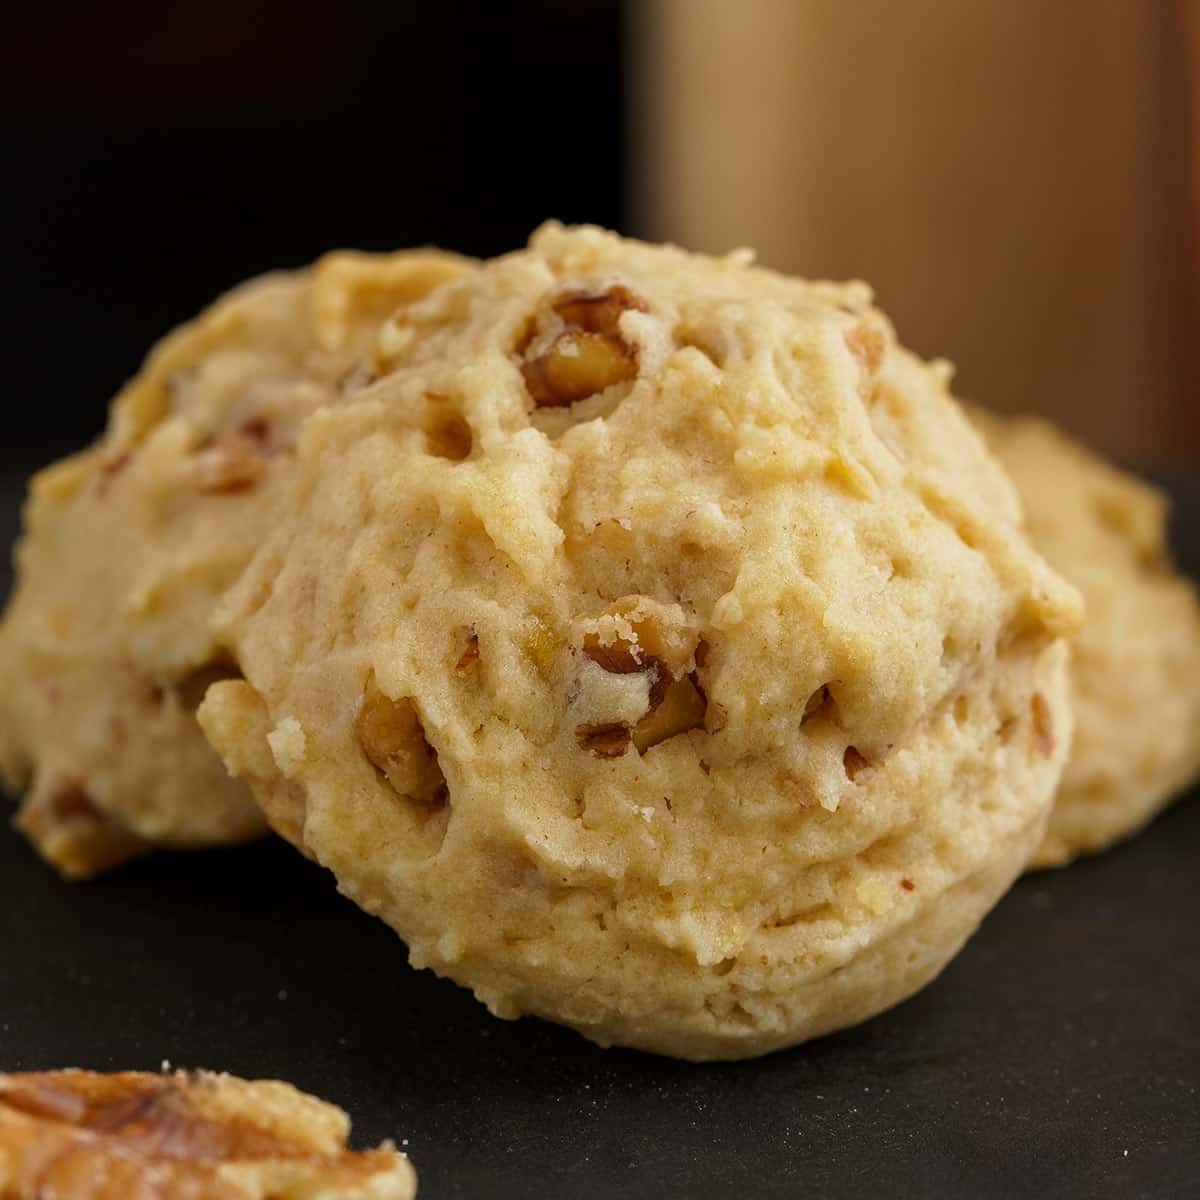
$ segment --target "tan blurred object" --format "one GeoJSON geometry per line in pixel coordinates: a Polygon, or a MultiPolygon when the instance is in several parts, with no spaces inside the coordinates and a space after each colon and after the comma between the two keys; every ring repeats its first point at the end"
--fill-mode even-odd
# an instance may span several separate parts
{"type": "Polygon", "coordinates": [[[1189,100],[1188,44],[1200,55],[1200,4],[1102,0],[854,0],[853,4],[798,0],[649,0],[633,7],[636,74],[633,138],[636,222],[640,233],[712,251],[752,243],[766,264],[806,274],[869,279],[910,345],[959,364],[958,390],[1002,411],[1042,411],[1127,463],[1168,464],[1200,458],[1200,420],[1189,401],[1198,376],[1190,361],[1196,330],[1192,213],[1190,149],[1200,140],[1200,90],[1189,100]]]}

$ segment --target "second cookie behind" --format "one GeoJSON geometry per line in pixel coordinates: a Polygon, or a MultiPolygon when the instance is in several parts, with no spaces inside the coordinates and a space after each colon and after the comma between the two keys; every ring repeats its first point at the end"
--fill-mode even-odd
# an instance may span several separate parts
{"type": "Polygon", "coordinates": [[[1088,620],[1072,651],[1073,699],[1076,715],[1075,744],[1035,866],[1055,866],[1104,849],[1138,830],[1195,779],[1200,769],[1200,607],[1194,586],[1173,569],[1167,545],[1167,502],[1160,490],[1111,465],[1041,419],[1003,419],[974,409],[970,414],[1019,488],[1034,545],[1084,594],[1088,620]]]}

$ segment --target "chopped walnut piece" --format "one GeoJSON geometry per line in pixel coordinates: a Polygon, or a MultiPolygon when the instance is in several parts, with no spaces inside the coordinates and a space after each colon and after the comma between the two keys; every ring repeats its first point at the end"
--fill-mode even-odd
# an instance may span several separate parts
{"type": "Polygon", "coordinates": [[[847,778],[853,781],[861,771],[872,765],[855,746],[847,746],[843,758],[843,765],[847,778]]]}
{"type": "Polygon", "coordinates": [[[565,323],[587,332],[620,336],[619,322],[623,313],[631,310],[645,312],[648,305],[624,286],[614,285],[603,292],[597,293],[572,292],[561,297],[551,306],[565,323]]]}
{"type": "Polygon", "coordinates": [[[371,680],[365,691],[355,723],[355,733],[365,756],[385,777],[397,793],[425,806],[438,807],[446,802],[446,784],[435,753],[426,739],[416,708],[411,699],[392,700],[381,692],[371,680]]]}
{"type": "Polygon", "coordinates": [[[590,633],[586,636],[583,648],[585,655],[606,671],[616,674],[630,674],[648,669],[653,660],[649,655],[643,656],[637,644],[622,639],[618,639],[607,645],[600,642],[597,634],[590,633]]]}
{"type": "Polygon", "coordinates": [[[543,354],[523,365],[522,374],[531,397],[539,407],[565,407],[618,383],[634,378],[637,370],[633,355],[621,340],[606,335],[570,332],[560,335],[543,354]]]}
{"type": "Polygon", "coordinates": [[[676,735],[704,727],[707,705],[703,692],[692,675],[673,681],[666,687],[660,702],[653,705],[650,711],[633,729],[633,741],[639,752],[644,753],[650,748],[676,735]]]}
{"type": "Polygon", "coordinates": [[[583,618],[583,652],[607,671],[624,674],[648,669],[653,660],[662,663],[675,679],[684,674],[693,663],[699,640],[694,627],[680,608],[661,604],[645,596],[629,595],[618,599],[599,612],[583,618]]]}
{"type": "Polygon", "coordinates": [[[631,310],[645,311],[645,305],[624,287],[615,286],[599,294],[571,293],[554,302],[552,308],[565,327],[544,349],[523,363],[522,374],[531,397],[539,407],[564,407],[637,375],[636,355],[622,335],[619,324],[622,313],[631,310]]]}
{"type": "Polygon", "coordinates": [[[608,723],[581,723],[576,727],[575,734],[577,742],[580,748],[602,758],[620,757],[626,752],[632,739],[631,731],[626,724],[618,722],[608,723]]]}
{"type": "Polygon", "coordinates": [[[1032,695],[1031,706],[1032,729],[1035,744],[1039,752],[1045,757],[1050,757],[1056,745],[1051,711],[1045,698],[1039,691],[1032,695]]]}
{"type": "Polygon", "coordinates": [[[708,704],[694,667],[699,657],[707,657],[708,646],[699,640],[694,624],[679,606],[661,604],[645,596],[631,595],[616,600],[602,610],[579,620],[583,655],[612,675],[644,674],[648,685],[647,710],[631,731],[623,724],[619,727],[632,737],[640,753],[677,733],[704,726],[708,704]]]}
{"type": "Polygon", "coordinates": [[[350,1122],[340,1110],[277,1081],[250,1082],[205,1072],[164,1074],[124,1072],[107,1075],[73,1070],[0,1076],[0,1194],[8,1200],[132,1200],[280,1200],[286,1196],[320,1196],[333,1200],[371,1195],[379,1200],[411,1200],[416,1182],[406,1158],[389,1146],[353,1153],[345,1147],[350,1122]]]}

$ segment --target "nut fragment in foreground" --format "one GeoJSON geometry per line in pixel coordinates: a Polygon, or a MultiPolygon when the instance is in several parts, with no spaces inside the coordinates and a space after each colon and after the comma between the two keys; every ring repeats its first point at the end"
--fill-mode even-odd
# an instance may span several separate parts
{"type": "Polygon", "coordinates": [[[245,1081],[228,1075],[202,1072],[100,1074],[86,1071],[63,1071],[0,1075],[0,1195],[6,1200],[309,1200],[408,1200],[415,1195],[415,1174],[406,1157],[387,1143],[374,1150],[354,1152],[345,1148],[351,1122],[343,1111],[279,1081],[245,1081]]]}

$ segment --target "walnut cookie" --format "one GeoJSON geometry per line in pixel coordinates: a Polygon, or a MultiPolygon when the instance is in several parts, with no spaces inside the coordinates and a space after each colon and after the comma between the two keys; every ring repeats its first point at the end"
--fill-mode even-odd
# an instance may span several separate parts
{"type": "Polygon", "coordinates": [[[345,1113],[280,1081],[248,1081],[208,1072],[98,1074],[88,1071],[70,1070],[0,1076],[0,1195],[7,1200],[317,1200],[413,1200],[417,1180],[407,1158],[388,1144],[364,1153],[346,1149],[350,1123],[345,1113]]]}
{"type": "Polygon", "coordinates": [[[1114,467],[1039,419],[1002,419],[976,410],[970,414],[1015,483],[1024,502],[1030,536],[1038,550],[1083,593],[1089,617],[1071,652],[1076,736],[1044,840],[1033,860],[1034,867],[1055,866],[1103,849],[1139,829],[1200,774],[1200,607],[1194,586],[1174,570],[1167,549],[1165,496],[1155,488],[1114,467]]]}
{"type": "Polygon", "coordinates": [[[904,353],[863,285],[810,284],[753,267],[746,252],[715,259],[549,224],[522,250],[441,285],[380,329],[377,377],[346,403],[316,412],[302,429],[288,512],[220,607],[216,624],[245,676],[210,686],[199,719],[232,771],[249,781],[273,825],[336,874],[341,889],[407,940],[412,961],[470,986],[497,1016],[543,1015],[593,1038],[695,1059],[752,1056],[860,1021],[908,996],[937,974],[1020,871],[1039,841],[1070,742],[1065,642],[1081,622],[1081,600],[1028,546],[1015,492],[947,392],[948,369],[904,353]]]}
{"type": "Polygon", "coordinates": [[[265,826],[244,784],[230,779],[195,723],[194,711],[208,683],[231,672],[207,629],[214,601],[239,574],[270,527],[301,420],[369,366],[362,358],[380,321],[394,309],[465,267],[453,256],[416,252],[393,255],[330,254],[309,271],[271,275],[241,286],[161,342],[113,404],[108,430],[92,448],[41,471],[32,481],[17,556],[17,583],[0,628],[0,775],[14,791],[27,791],[17,822],[46,858],[71,878],[92,875],[157,845],[192,846],[238,841],[261,833],[265,826]]]}

